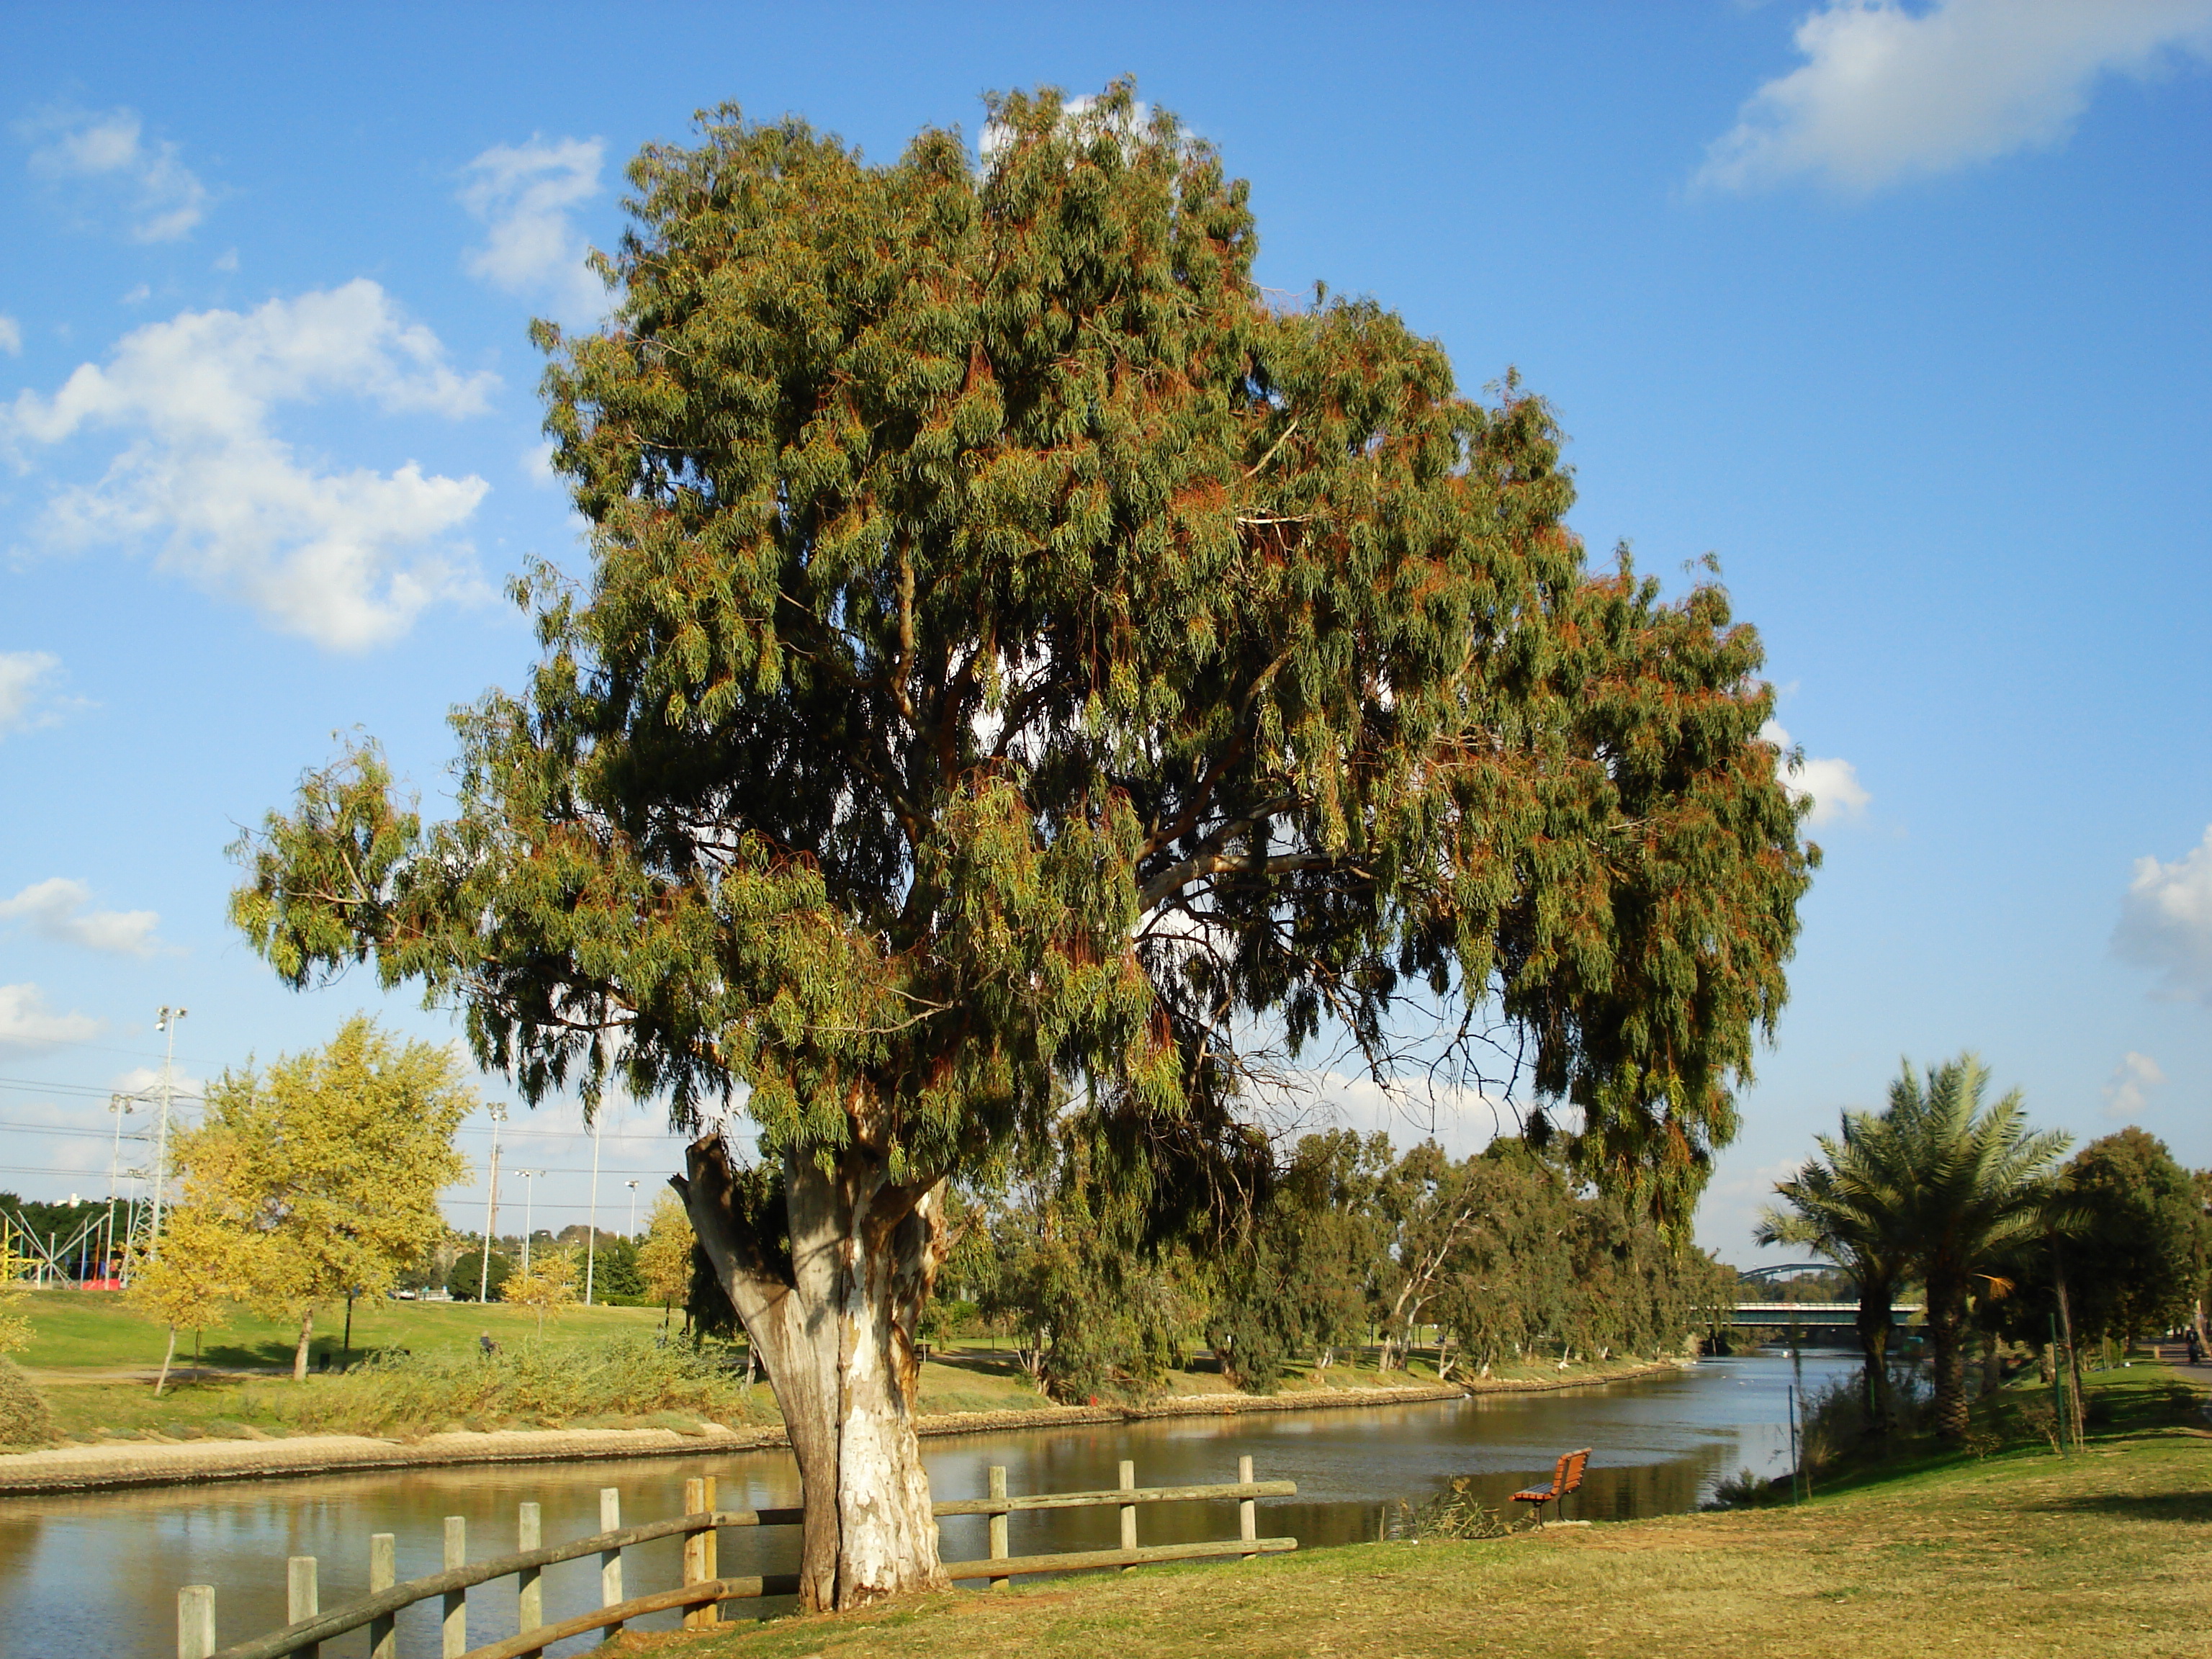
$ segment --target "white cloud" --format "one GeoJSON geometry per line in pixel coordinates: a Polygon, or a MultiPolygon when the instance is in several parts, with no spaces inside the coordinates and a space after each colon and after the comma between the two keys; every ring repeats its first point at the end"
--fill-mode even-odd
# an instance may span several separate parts
{"type": "Polygon", "coordinates": [[[2125,1055],[2102,1091],[2105,1102],[2104,1115],[2115,1119],[2136,1119],[2143,1113],[2147,1091],[2165,1083],[2165,1074],[2155,1060],[2149,1057],[2130,1050],[2125,1055]]]}
{"type": "Polygon", "coordinates": [[[135,286],[122,295],[119,303],[125,306],[138,306],[150,298],[152,291],[149,285],[142,282],[135,286]]]}
{"type": "Polygon", "coordinates": [[[0,986],[0,1054],[32,1052],[93,1038],[100,1029],[99,1021],[80,1013],[61,1014],[51,1010],[37,985],[28,982],[0,986]]]}
{"type": "Polygon", "coordinates": [[[1267,1102],[1270,1127],[1301,1133],[1344,1127],[1362,1134],[1384,1132],[1400,1151],[1433,1138],[1455,1158],[1480,1153],[1500,1135],[1516,1135],[1523,1126],[1524,1109],[1504,1097],[1494,1097],[1480,1089],[1450,1083],[1431,1087],[1425,1079],[1394,1080],[1386,1085],[1364,1073],[1350,1074],[1333,1071],[1288,1073],[1279,1097],[1267,1102]]]}
{"type": "Polygon", "coordinates": [[[2115,952],[2126,961],[2159,972],[2162,995],[2212,1005],[2212,827],[2208,827],[2203,841],[2179,860],[2168,865],[2150,855],[2136,860],[2112,941],[2115,952]]]}
{"type": "Polygon", "coordinates": [[[572,211],[599,194],[604,140],[566,138],[549,143],[535,137],[526,144],[493,146],[467,163],[459,200],[487,228],[486,241],[465,257],[468,273],[507,292],[546,301],[563,321],[588,321],[605,311],[605,287],[585,263],[588,245],[572,219],[572,211]]]}
{"type": "Polygon", "coordinates": [[[1813,803],[1808,821],[1815,827],[1861,817],[1873,798],[1858,780],[1854,764],[1838,757],[1814,757],[1797,755],[1788,731],[1771,719],[1760,728],[1759,738],[1776,745],[1783,752],[1783,785],[1794,797],[1810,798],[1813,803]]]}
{"type": "Polygon", "coordinates": [[[172,240],[187,234],[204,216],[210,193],[198,178],[179,161],[177,144],[169,141],[145,142],[142,119],[134,110],[121,108],[99,114],[74,111],[52,112],[26,125],[30,135],[48,137],[29,158],[33,173],[52,179],[88,179],[105,182],[127,191],[129,234],[143,243],[172,240]]]}
{"type": "Polygon", "coordinates": [[[1759,88],[1741,110],[1738,125],[1711,145],[1697,185],[1741,191],[1810,174],[1850,191],[1869,191],[1909,176],[1941,173],[2066,138],[2100,78],[2108,73],[2148,75],[2179,53],[2212,57],[2212,0],[1945,0],[1913,10],[1893,0],[1830,0],[1800,22],[1794,40],[1806,63],[1759,88]]]}
{"type": "Polygon", "coordinates": [[[367,398],[387,412],[425,412],[455,417],[482,411],[494,376],[457,374],[430,330],[409,321],[378,283],[359,278],[339,288],[268,302],[252,312],[190,312],[127,334],[105,367],[84,363],[50,397],[27,392],[0,409],[0,447],[56,444],[88,430],[116,430],[128,439],[97,483],[58,489],[44,513],[42,532],[57,547],[157,543],[161,562],[211,590],[241,596],[276,626],[335,649],[360,649],[398,637],[430,603],[480,593],[463,547],[447,540],[473,513],[489,487],[482,478],[428,476],[412,461],[387,474],[361,467],[343,472],[302,459],[269,428],[274,407],[340,394],[367,398]]]}
{"type": "Polygon", "coordinates": [[[0,351],[10,356],[20,356],[21,349],[21,336],[20,325],[14,317],[0,313],[0,351]]]}
{"type": "Polygon", "coordinates": [[[51,723],[54,717],[42,694],[42,688],[60,666],[59,659],[50,653],[40,652],[0,652],[0,737],[11,731],[28,729],[51,723]]]}
{"type": "Polygon", "coordinates": [[[240,269],[240,258],[238,250],[234,247],[228,250],[213,262],[211,268],[218,272],[234,273],[240,269]]]}
{"type": "Polygon", "coordinates": [[[154,935],[160,916],[153,911],[119,912],[92,909],[90,889],[83,883],[64,878],[54,878],[27,886],[12,897],[0,902],[0,919],[21,920],[41,937],[103,952],[145,957],[155,954],[161,944],[154,935]]]}

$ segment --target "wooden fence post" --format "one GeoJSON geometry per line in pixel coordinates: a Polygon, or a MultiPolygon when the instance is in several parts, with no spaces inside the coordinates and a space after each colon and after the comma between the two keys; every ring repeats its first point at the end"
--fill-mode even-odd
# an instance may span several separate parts
{"type": "Polygon", "coordinates": [[[179,1659],[210,1659],[216,1650],[215,1619],[215,1588],[210,1584],[180,1586],[177,1598],[177,1650],[179,1659]]]}
{"type": "MultiPolygon", "coordinates": [[[[1119,1505],[1120,1529],[1120,1547],[1124,1551],[1133,1552],[1137,1547],[1137,1510],[1133,1503],[1119,1505]]],[[[1122,1459],[1119,1463],[1119,1489],[1125,1492],[1133,1492],[1136,1488],[1133,1461],[1122,1459]]],[[[1135,1571],[1134,1565],[1122,1567],[1124,1576],[1135,1571]]]]}
{"type": "MultiPolygon", "coordinates": [[[[1256,1500],[1248,1498],[1239,1502],[1239,1537],[1241,1541],[1250,1544],[1256,1540],[1256,1500]]],[[[1238,1465],[1238,1483],[1249,1486],[1254,1481],[1253,1460],[1249,1455],[1241,1455],[1238,1465]]],[[[1255,1552],[1246,1553],[1243,1559],[1249,1559],[1255,1552]]]]}
{"type": "MultiPolygon", "coordinates": [[[[694,1532],[684,1534],[682,1583],[687,1586],[704,1581],[710,1575],[706,1571],[705,1534],[694,1532]]],[[[705,1483],[699,1478],[686,1480],[684,1490],[684,1507],[685,1515],[697,1515],[706,1510],[705,1483]]],[[[690,1607],[683,1610],[682,1628],[695,1629],[702,1627],[702,1608],[690,1607]]]]}
{"type": "MultiPolygon", "coordinates": [[[[622,1556],[620,1547],[603,1551],[600,1555],[601,1607],[615,1606],[623,1599],[622,1556]]],[[[599,1494],[599,1523],[602,1533],[616,1531],[620,1528],[620,1496],[618,1487],[602,1488],[599,1494]]],[[[602,1641],[611,1643],[622,1633],[623,1625],[619,1621],[607,1626],[602,1641]]]]}
{"type": "MultiPolygon", "coordinates": [[[[709,1581],[719,1577],[719,1534],[711,1525],[702,1535],[702,1577],[709,1581]]],[[[703,1507],[711,1516],[718,1503],[716,1476],[709,1475],[702,1479],[703,1507]]],[[[720,1622],[719,1604],[710,1603],[701,1609],[702,1627],[714,1627],[720,1622]]]]}
{"type": "MultiPolygon", "coordinates": [[[[445,1592],[442,1598],[441,1659],[459,1659],[466,1650],[466,1590],[463,1589],[445,1592]]],[[[465,1517],[452,1515],[443,1519],[443,1567],[449,1571],[466,1565],[465,1517]]]]}
{"type": "MultiPolygon", "coordinates": [[[[544,1624],[542,1568],[526,1568],[518,1572],[518,1634],[530,1632],[544,1624]]],[[[518,1549],[526,1552],[538,1549],[542,1544],[541,1508],[538,1503],[521,1503],[518,1513],[518,1549]]],[[[523,1659],[537,1659],[542,1650],[527,1650],[523,1659]]]]}
{"type": "MultiPolygon", "coordinates": [[[[393,1534],[376,1534],[370,1540],[369,1590],[373,1593],[392,1588],[396,1583],[396,1540],[393,1534]]],[[[372,1620],[368,1627],[370,1659],[397,1659],[396,1615],[387,1613],[372,1620]]]]}
{"type": "MultiPolygon", "coordinates": [[[[1008,1557],[1008,1515],[1001,1510],[988,1516],[988,1557],[994,1560],[1004,1560],[1008,1557]]],[[[988,1497],[994,1499],[1004,1499],[1007,1495],[1006,1471],[1003,1466],[991,1466],[988,1469],[988,1497]]],[[[1010,1588],[1010,1577],[994,1577],[989,1580],[989,1589],[994,1591],[1005,1591],[1010,1588]]]]}
{"type": "MultiPolygon", "coordinates": [[[[318,1562],[314,1556],[297,1556],[287,1558],[287,1622],[293,1625],[319,1614],[318,1562]]],[[[311,1644],[295,1651],[306,1659],[318,1659],[320,1644],[311,1644]]]]}

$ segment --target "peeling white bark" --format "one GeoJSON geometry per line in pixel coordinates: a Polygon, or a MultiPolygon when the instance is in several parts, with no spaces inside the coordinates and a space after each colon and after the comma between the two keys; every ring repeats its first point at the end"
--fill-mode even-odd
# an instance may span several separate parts
{"type": "Polygon", "coordinates": [[[915,1326],[933,1285],[943,1249],[941,1182],[915,1188],[890,1182],[882,1158],[865,1149],[844,1148],[826,1172],[811,1155],[787,1155],[784,1168],[792,1258],[787,1275],[770,1259],[753,1226],[735,1211],[726,1149],[714,1138],[690,1148],[689,1178],[678,1183],[699,1239],[747,1330],[781,1409],[801,1475],[805,1504],[800,1599],[811,1610],[858,1607],[905,1591],[945,1587],[929,1492],[914,1427],[918,1375],[915,1326]]]}

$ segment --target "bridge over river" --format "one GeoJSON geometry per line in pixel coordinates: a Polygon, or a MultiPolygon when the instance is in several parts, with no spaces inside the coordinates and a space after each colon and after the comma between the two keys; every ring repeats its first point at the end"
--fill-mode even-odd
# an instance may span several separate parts
{"type": "MultiPolygon", "coordinates": [[[[1862,1307],[1860,1302],[1780,1302],[1742,1300],[1738,1302],[1729,1324],[1735,1328],[1853,1328],[1862,1307]]],[[[1773,1279],[1800,1273],[1835,1272],[1832,1262],[1801,1262],[1767,1265],[1740,1274],[1741,1292],[1764,1289],[1773,1279]]],[[[1923,1304],[1893,1303],[1893,1323],[1899,1327],[1923,1322],[1923,1304]]]]}
{"type": "MultiPolygon", "coordinates": [[[[1784,1328],[1794,1324],[1802,1329],[1855,1328],[1861,1305],[1856,1302],[1763,1302],[1737,1304],[1729,1322],[1735,1328],[1784,1328]]],[[[1925,1309],[1923,1304],[1892,1304],[1893,1322],[1900,1327],[1919,1322],[1925,1309]]]]}

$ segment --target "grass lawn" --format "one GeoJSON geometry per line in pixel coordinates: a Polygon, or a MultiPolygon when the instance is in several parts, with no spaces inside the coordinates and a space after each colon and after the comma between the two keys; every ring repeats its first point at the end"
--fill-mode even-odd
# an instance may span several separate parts
{"type": "Polygon", "coordinates": [[[1027,1659],[1095,1659],[1100,1652],[1217,1659],[1221,1656],[1588,1656],[1589,1659],[1887,1659],[1960,1650],[1983,1659],[2212,1655],[2212,1447],[2201,1383],[2186,1389],[2169,1372],[2140,1367],[2098,1380],[2103,1419],[2086,1455],[2062,1458],[2025,1447],[1980,1459],[1952,1455],[1871,1476],[1804,1505],[1566,1528],[1486,1542],[1364,1545],[1224,1565],[1170,1567],[1054,1582],[1001,1595],[967,1592],[922,1598],[866,1614],[791,1619],[708,1636],[631,1637],[623,1651],[692,1659],[972,1659],[1017,1652],[1027,1659]]]}
{"type": "MultiPolygon", "coordinates": [[[[99,1292],[50,1291],[29,1294],[21,1308],[33,1320],[33,1341],[17,1358],[47,1399],[63,1436],[81,1440],[153,1433],[183,1439],[286,1433],[285,1407],[295,1387],[313,1391],[334,1380],[318,1370],[297,1386],[289,1379],[295,1334],[240,1310],[228,1328],[203,1334],[200,1360],[216,1370],[263,1370],[268,1376],[176,1376],[159,1399],[139,1376],[159,1367],[167,1328],[136,1313],[117,1296],[99,1292]]],[[[359,1301],[354,1310],[351,1355],[356,1359],[400,1348],[419,1355],[474,1353],[483,1333],[513,1352],[538,1341],[535,1316],[502,1304],[427,1304],[359,1301]]],[[[1011,1352],[978,1346],[973,1352],[949,1351],[923,1369],[922,1407],[927,1413],[1025,1409],[1048,1404],[1022,1374],[1011,1352]]],[[[659,1309],[575,1308],[545,1328],[546,1346],[580,1352],[607,1339],[658,1332],[663,1321],[659,1309]]],[[[319,1318],[313,1355],[337,1361],[343,1323],[343,1308],[319,1318]]],[[[750,1420],[775,1419],[772,1398],[764,1386],[755,1390],[750,1420]]],[[[606,1413],[568,1423],[629,1422],[618,1401],[606,1413]]],[[[192,1364],[191,1334],[180,1332],[179,1366],[192,1364]]],[[[537,1426],[535,1419],[516,1418],[511,1426],[537,1426]]]]}
{"type": "MultiPolygon", "coordinates": [[[[30,1347],[15,1356],[18,1364],[33,1371],[152,1370],[161,1363],[167,1340],[167,1328],[135,1312],[114,1292],[52,1290],[30,1292],[17,1310],[31,1319],[33,1334],[30,1347]]],[[[501,1343],[520,1343],[536,1331],[534,1315],[501,1304],[422,1303],[364,1299],[354,1304],[351,1352],[355,1358],[395,1346],[422,1353],[471,1350],[486,1331],[501,1343]]],[[[289,1369],[296,1344],[297,1327],[283,1328],[240,1308],[226,1328],[209,1329],[201,1335],[201,1363],[221,1369],[289,1369]]],[[[663,1316],[658,1308],[579,1307],[547,1328],[562,1340],[659,1329],[663,1316]]],[[[318,1312],[312,1352],[314,1361],[338,1358],[346,1319],[343,1303],[318,1312]]],[[[191,1364],[194,1334],[179,1332],[179,1363],[191,1364]]]]}

